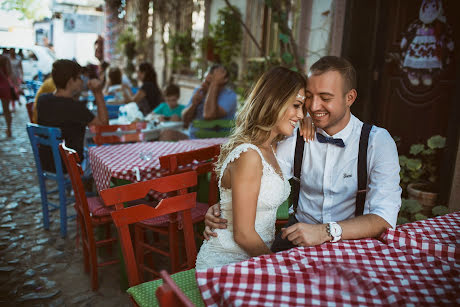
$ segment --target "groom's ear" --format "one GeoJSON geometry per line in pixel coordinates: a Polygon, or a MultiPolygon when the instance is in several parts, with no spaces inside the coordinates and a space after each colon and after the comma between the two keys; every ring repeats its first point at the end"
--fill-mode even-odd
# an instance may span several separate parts
{"type": "Polygon", "coordinates": [[[345,96],[346,104],[349,108],[354,103],[357,97],[357,91],[355,89],[351,89],[345,96]]]}

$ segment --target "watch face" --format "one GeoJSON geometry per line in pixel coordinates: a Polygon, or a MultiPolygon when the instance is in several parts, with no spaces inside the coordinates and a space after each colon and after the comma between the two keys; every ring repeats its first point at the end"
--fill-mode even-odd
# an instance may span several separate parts
{"type": "Polygon", "coordinates": [[[331,224],[330,225],[330,232],[333,237],[337,237],[341,236],[342,232],[342,230],[341,226],[335,223],[331,224]]]}

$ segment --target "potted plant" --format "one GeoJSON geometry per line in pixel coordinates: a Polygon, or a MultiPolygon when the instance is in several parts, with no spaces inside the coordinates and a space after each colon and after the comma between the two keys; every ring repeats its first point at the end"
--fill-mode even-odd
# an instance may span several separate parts
{"type": "Polygon", "coordinates": [[[399,158],[401,169],[400,173],[402,186],[406,191],[409,198],[418,200],[424,208],[422,211],[426,216],[431,215],[431,209],[435,206],[439,189],[439,163],[442,151],[445,148],[446,138],[439,135],[435,135],[428,139],[426,144],[415,144],[410,147],[410,156],[401,155],[399,158]]]}
{"type": "Polygon", "coordinates": [[[418,201],[414,199],[407,199],[403,198],[397,220],[397,224],[399,225],[407,223],[426,219],[429,217],[433,217],[448,214],[448,208],[444,206],[435,206],[431,211],[429,215],[422,213],[424,210],[424,206],[418,201]]]}

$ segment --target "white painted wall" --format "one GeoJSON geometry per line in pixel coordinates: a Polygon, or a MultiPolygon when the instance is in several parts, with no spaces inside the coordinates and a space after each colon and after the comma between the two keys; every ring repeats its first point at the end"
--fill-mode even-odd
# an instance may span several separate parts
{"type": "Polygon", "coordinates": [[[328,55],[330,48],[330,38],[333,19],[334,0],[313,0],[311,24],[308,44],[307,48],[306,67],[308,68],[322,56],[328,55]],[[329,15],[323,15],[325,11],[329,11],[329,15]]]}
{"type": "Polygon", "coordinates": [[[98,60],[94,56],[94,44],[98,34],[94,33],[72,33],[64,32],[63,19],[53,19],[54,35],[53,33],[54,41],[54,49],[57,57],[61,59],[71,59],[75,58],[80,65],[84,66],[89,63],[97,64],[98,60]]]}

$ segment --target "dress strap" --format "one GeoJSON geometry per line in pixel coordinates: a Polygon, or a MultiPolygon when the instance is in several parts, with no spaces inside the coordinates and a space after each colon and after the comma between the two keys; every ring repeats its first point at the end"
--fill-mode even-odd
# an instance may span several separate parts
{"type": "Polygon", "coordinates": [[[227,167],[228,164],[231,163],[240,157],[241,153],[245,152],[249,149],[252,149],[256,151],[260,156],[262,160],[262,164],[265,165],[266,162],[262,153],[258,147],[252,144],[248,143],[243,143],[234,148],[225,159],[220,172],[218,184],[220,190],[221,186],[221,182],[224,172],[227,167]]]}

